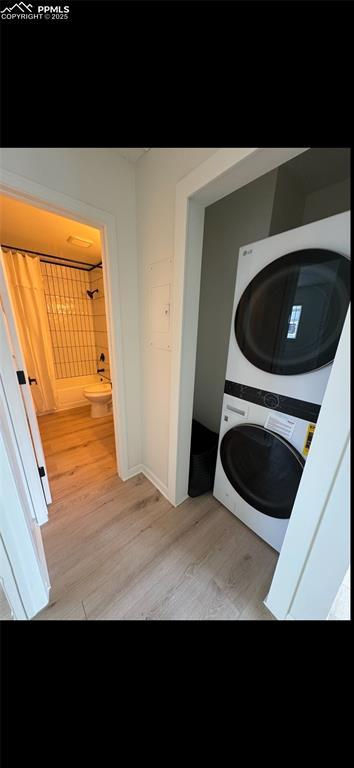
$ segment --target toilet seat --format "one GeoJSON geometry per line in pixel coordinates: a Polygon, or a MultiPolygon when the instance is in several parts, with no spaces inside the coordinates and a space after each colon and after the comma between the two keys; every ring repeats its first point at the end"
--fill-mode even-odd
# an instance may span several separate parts
{"type": "Polygon", "coordinates": [[[90,395],[90,399],[100,398],[103,394],[110,394],[112,390],[111,385],[107,383],[103,384],[98,384],[90,385],[84,388],[84,394],[90,395]]]}

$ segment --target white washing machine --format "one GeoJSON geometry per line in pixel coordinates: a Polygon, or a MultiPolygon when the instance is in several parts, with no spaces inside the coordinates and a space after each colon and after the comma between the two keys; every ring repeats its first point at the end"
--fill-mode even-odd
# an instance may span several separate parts
{"type": "Polygon", "coordinates": [[[279,398],[275,393],[234,383],[233,394],[224,395],[213,496],[276,550],[280,551],[296,495],[320,408],[314,404],[285,397],[279,398]]]}
{"type": "Polygon", "coordinates": [[[236,282],[214,488],[214,496],[262,538],[279,552],[283,541],[343,325],[350,298],[350,211],[266,239],[240,249],[236,282]]]}

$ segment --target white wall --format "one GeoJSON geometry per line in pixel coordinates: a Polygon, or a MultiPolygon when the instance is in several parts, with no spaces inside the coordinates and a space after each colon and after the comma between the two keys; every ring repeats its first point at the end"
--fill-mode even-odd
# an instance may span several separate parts
{"type": "Polygon", "coordinates": [[[141,462],[140,366],[138,279],[136,244],[136,226],[134,166],[119,156],[117,152],[107,149],[91,149],[11,148],[1,150],[0,165],[5,169],[113,214],[115,221],[119,254],[120,286],[122,322],[123,327],[125,375],[125,397],[127,412],[127,429],[128,463],[130,469],[141,462]]]}
{"type": "Polygon", "coordinates": [[[342,181],[315,191],[308,195],[306,198],[303,217],[303,224],[305,224],[330,216],[343,212],[350,209],[350,180],[349,178],[342,181]]]}
{"type": "Polygon", "coordinates": [[[166,262],[166,271],[169,262],[174,256],[176,183],[214,153],[215,149],[152,149],[139,160],[136,167],[137,213],[137,235],[140,278],[142,371],[143,380],[142,393],[143,429],[142,459],[143,463],[153,477],[157,478],[162,488],[166,488],[168,483],[170,396],[171,350],[149,346],[149,319],[150,315],[149,294],[149,267],[156,262],[166,262]]]}
{"type": "Polygon", "coordinates": [[[198,332],[194,400],[194,418],[215,432],[219,432],[227,359],[238,255],[240,247],[269,236],[275,194],[277,189],[277,180],[278,170],[276,169],[245,186],[210,206],[205,211],[202,265],[198,325],[198,332]]]}

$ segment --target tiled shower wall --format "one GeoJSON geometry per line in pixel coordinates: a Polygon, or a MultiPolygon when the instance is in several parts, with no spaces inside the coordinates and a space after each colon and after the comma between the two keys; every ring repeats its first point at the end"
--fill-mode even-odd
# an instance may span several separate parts
{"type": "Polygon", "coordinates": [[[90,290],[94,290],[98,287],[98,293],[94,295],[92,302],[93,322],[96,351],[96,359],[99,361],[98,368],[104,368],[104,372],[101,375],[111,380],[110,366],[108,344],[108,337],[106,319],[105,303],[103,277],[102,268],[96,268],[88,273],[90,284],[90,290]],[[104,362],[99,360],[101,353],[105,356],[104,362]]]}
{"type": "Polygon", "coordinates": [[[86,291],[90,288],[89,279],[90,272],[79,269],[72,268],[41,262],[41,266],[52,344],[56,379],[95,374],[97,369],[97,361],[93,314],[92,306],[94,302],[87,295],[86,291]]]}

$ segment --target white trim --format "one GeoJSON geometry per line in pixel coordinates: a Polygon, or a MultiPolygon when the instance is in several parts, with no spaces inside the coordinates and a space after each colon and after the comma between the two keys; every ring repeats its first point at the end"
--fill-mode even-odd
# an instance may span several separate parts
{"type": "Polygon", "coordinates": [[[129,479],[139,474],[143,474],[161,493],[170,503],[174,506],[169,497],[168,492],[168,487],[161,483],[155,474],[143,464],[140,464],[130,469],[125,479],[129,479]]]}
{"type": "Polygon", "coordinates": [[[127,476],[128,463],[126,411],[124,376],[124,348],[122,334],[122,329],[119,264],[119,251],[114,216],[107,211],[94,207],[79,200],[14,173],[1,169],[0,192],[19,200],[24,200],[40,208],[81,222],[99,228],[102,236],[103,264],[103,274],[106,304],[109,347],[112,381],[112,394],[117,461],[119,476],[123,479],[127,476]]]}
{"type": "Polygon", "coordinates": [[[173,290],[173,340],[171,382],[169,456],[168,493],[171,503],[177,506],[186,497],[187,491],[196,353],[198,311],[201,269],[204,208],[307,150],[309,148],[273,149],[220,149],[179,182],[176,187],[174,273],[173,290]]]}
{"type": "Polygon", "coordinates": [[[168,487],[163,484],[156,476],[153,472],[144,465],[141,466],[141,471],[144,475],[161,493],[170,503],[172,503],[169,497],[168,492],[168,487]]]}
{"type": "Polygon", "coordinates": [[[296,619],[305,618],[326,619],[329,611],[349,564],[349,517],[350,513],[349,494],[350,472],[349,468],[350,402],[350,306],[349,308],[319,416],[284,542],[270,589],[266,599],[267,608],[279,619],[284,619],[289,612],[296,619]]]}
{"type": "Polygon", "coordinates": [[[128,471],[125,477],[121,479],[127,480],[143,472],[143,469],[141,464],[137,464],[139,465],[136,465],[130,469],[128,471]]]}
{"type": "Polygon", "coordinates": [[[9,559],[7,555],[6,548],[1,536],[0,537],[0,584],[10,608],[11,614],[13,620],[26,620],[27,618],[26,614],[9,559]]]}
{"type": "Polygon", "coordinates": [[[299,582],[290,607],[291,614],[294,619],[308,620],[315,619],[327,619],[329,613],[350,564],[350,443],[349,438],[319,525],[316,537],[309,553],[299,582]],[[330,562],[332,567],[327,568],[330,562]]]}
{"type": "MultiPolygon", "coordinates": [[[[40,530],[38,526],[32,518],[26,494],[25,483],[21,466],[17,461],[15,455],[10,456],[9,449],[9,441],[14,441],[14,435],[9,434],[4,430],[3,436],[0,433],[0,463],[2,476],[1,481],[1,502],[0,529],[4,547],[23,606],[25,615],[19,610],[15,617],[23,619],[31,618],[46,606],[49,601],[50,584],[43,551],[40,530]]],[[[12,600],[12,606],[15,611],[15,602],[12,600]]]]}

